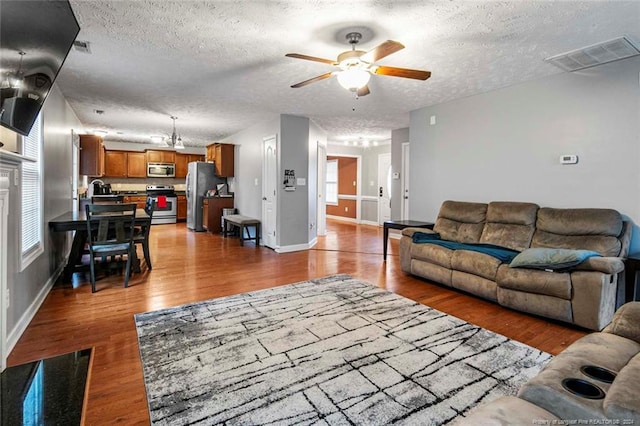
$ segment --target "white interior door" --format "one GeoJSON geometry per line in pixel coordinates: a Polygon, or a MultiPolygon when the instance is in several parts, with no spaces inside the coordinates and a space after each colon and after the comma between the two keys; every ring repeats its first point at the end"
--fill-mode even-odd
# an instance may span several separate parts
{"type": "Polygon", "coordinates": [[[322,236],[326,235],[326,199],[325,195],[326,191],[326,166],[327,160],[326,147],[318,143],[317,153],[318,155],[318,168],[317,166],[318,174],[317,178],[318,186],[317,191],[318,195],[317,206],[317,235],[322,236]]]}
{"type": "Polygon", "coordinates": [[[263,139],[263,187],[262,210],[262,240],[265,246],[275,249],[277,245],[277,238],[276,234],[277,228],[277,184],[278,180],[277,159],[277,140],[276,135],[263,139]]]}
{"type": "Polygon", "coordinates": [[[378,194],[379,198],[378,207],[378,222],[381,226],[384,222],[391,219],[391,153],[385,153],[383,154],[379,154],[378,159],[378,194]]]}
{"type": "Polygon", "coordinates": [[[409,187],[410,177],[409,173],[410,159],[410,147],[409,143],[402,143],[402,172],[401,189],[402,193],[401,210],[401,214],[402,220],[409,220],[409,206],[410,196],[409,187]]]}

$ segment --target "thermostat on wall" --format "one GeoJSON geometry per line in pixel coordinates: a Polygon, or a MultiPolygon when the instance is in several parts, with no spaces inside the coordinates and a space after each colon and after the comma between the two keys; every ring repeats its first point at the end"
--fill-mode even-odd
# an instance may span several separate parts
{"type": "Polygon", "coordinates": [[[561,155],[560,158],[560,163],[563,164],[574,164],[578,163],[578,156],[576,155],[561,155]]]}

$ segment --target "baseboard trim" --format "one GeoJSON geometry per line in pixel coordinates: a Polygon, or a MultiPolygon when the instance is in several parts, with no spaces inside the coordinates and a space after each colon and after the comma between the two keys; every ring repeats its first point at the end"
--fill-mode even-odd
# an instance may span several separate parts
{"type": "Polygon", "coordinates": [[[363,220],[359,223],[366,225],[376,226],[380,226],[377,222],[373,221],[363,220]]]}
{"type": "Polygon", "coordinates": [[[286,253],[298,251],[308,250],[315,246],[317,243],[317,238],[314,238],[313,240],[308,243],[293,245],[285,246],[281,246],[275,249],[276,253],[286,253]]]}
{"type": "Polygon", "coordinates": [[[353,218],[346,217],[340,216],[330,215],[326,215],[326,218],[331,219],[337,220],[354,223],[358,223],[357,219],[353,218]]]}
{"type": "Polygon", "coordinates": [[[7,337],[7,354],[11,353],[11,352],[26,329],[43,303],[54,284],[58,278],[62,273],[67,262],[65,259],[60,265],[53,275],[49,278],[32,303],[26,310],[18,321],[13,330],[9,331],[7,337]]]}

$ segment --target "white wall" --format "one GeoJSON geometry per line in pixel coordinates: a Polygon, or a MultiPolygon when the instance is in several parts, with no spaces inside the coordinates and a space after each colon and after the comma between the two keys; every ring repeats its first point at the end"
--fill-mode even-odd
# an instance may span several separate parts
{"type": "MultiPolygon", "coordinates": [[[[639,82],[640,58],[636,57],[572,73],[562,73],[538,80],[479,95],[413,111],[410,118],[411,164],[410,177],[413,189],[410,216],[435,219],[442,202],[446,199],[486,202],[497,200],[528,201],[551,207],[600,207],[616,209],[636,222],[640,220],[640,96],[639,82]],[[559,157],[563,154],[579,155],[579,163],[575,165],[559,165],[559,157]],[[429,125],[430,116],[436,116],[436,125],[429,125]]],[[[637,233],[632,246],[639,247],[637,233]]]]}

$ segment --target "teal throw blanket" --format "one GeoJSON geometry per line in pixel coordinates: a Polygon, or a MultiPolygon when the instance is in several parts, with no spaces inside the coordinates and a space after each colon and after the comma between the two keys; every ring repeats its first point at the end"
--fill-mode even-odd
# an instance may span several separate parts
{"type": "Polygon", "coordinates": [[[413,243],[424,243],[435,244],[453,250],[464,250],[480,252],[498,259],[503,263],[510,263],[519,253],[518,251],[490,244],[470,243],[461,243],[440,239],[440,235],[436,233],[432,234],[418,232],[413,233],[413,243]]]}

